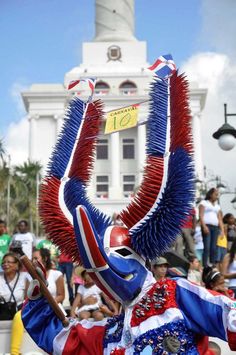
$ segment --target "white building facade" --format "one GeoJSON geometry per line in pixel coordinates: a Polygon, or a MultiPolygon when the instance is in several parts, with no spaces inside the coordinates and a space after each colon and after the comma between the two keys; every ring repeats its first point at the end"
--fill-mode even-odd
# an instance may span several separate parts
{"type": "MultiPolygon", "coordinates": [[[[67,90],[68,83],[81,77],[97,77],[95,92],[95,98],[101,98],[105,105],[105,112],[133,104],[141,102],[138,118],[139,122],[146,120],[148,113],[148,99],[149,85],[152,79],[152,73],[146,69],[149,65],[147,58],[146,42],[138,41],[134,35],[134,0],[112,2],[108,0],[96,0],[96,35],[92,42],[83,43],[82,58],[82,63],[65,74],[64,84],[33,84],[29,91],[22,93],[30,124],[29,159],[40,161],[45,168],[50,154],[62,125],[65,110],[73,94],[67,90]]],[[[136,127],[107,135],[104,134],[104,128],[100,133],[93,176],[88,192],[95,205],[110,215],[117,212],[125,206],[142,180],[142,174],[145,161],[146,126],[143,124],[136,127]]],[[[197,88],[197,83],[190,83],[190,103],[193,120],[193,131],[195,151],[196,174],[201,178],[203,173],[200,130],[201,126],[201,114],[204,107],[207,90],[197,88]]],[[[82,99],[87,97],[90,93],[86,85],[81,85],[80,94],[82,99]]]]}

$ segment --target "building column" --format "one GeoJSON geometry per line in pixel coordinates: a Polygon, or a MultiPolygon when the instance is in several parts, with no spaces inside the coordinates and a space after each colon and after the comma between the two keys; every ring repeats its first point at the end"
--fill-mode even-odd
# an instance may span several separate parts
{"type": "Polygon", "coordinates": [[[54,119],[56,120],[56,136],[57,134],[57,137],[60,132],[63,124],[63,115],[54,115],[54,119]]]}
{"type": "Polygon", "coordinates": [[[146,157],[146,125],[144,124],[137,126],[137,140],[138,138],[137,147],[137,163],[138,179],[135,183],[139,186],[141,184],[143,175],[143,171],[145,163],[146,157]]]}
{"type": "Polygon", "coordinates": [[[35,159],[35,148],[37,132],[37,125],[36,120],[39,119],[39,115],[30,115],[28,116],[29,124],[29,160],[31,160],[31,161],[35,159]]]}
{"type": "Polygon", "coordinates": [[[109,185],[109,198],[112,199],[120,199],[122,198],[122,194],[120,180],[120,151],[119,136],[119,132],[117,132],[111,134],[111,142],[110,157],[111,175],[111,179],[109,185]]]}
{"type": "Polygon", "coordinates": [[[194,156],[195,166],[196,175],[201,179],[203,178],[203,170],[202,155],[201,136],[201,131],[200,114],[198,113],[194,113],[193,116],[192,124],[193,132],[194,152],[194,156]]]}

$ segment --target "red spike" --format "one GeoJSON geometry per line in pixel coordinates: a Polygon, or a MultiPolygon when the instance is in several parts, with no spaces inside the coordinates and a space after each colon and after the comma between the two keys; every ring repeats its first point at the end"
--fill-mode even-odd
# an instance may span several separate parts
{"type": "Polygon", "coordinates": [[[171,138],[170,151],[174,151],[177,147],[181,147],[185,149],[188,153],[192,154],[193,152],[192,132],[191,123],[191,113],[189,107],[188,87],[188,83],[183,74],[178,76],[175,72],[170,79],[170,94],[171,102],[170,100],[171,123],[171,138]]]}
{"type": "Polygon", "coordinates": [[[94,153],[96,145],[97,138],[102,121],[103,114],[101,101],[97,101],[89,104],[84,122],[82,128],[80,136],[74,155],[72,163],[69,174],[69,177],[77,177],[81,181],[85,183],[89,183],[91,173],[93,168],[94,158],[94,153]]]}
{"type": "Polygon", "coordinates": [[[63,213],[60,208],[58,198],[60,184],[60,180],[54,177],[46,177],[41,185],[39,201],[39,211],[40,217],[46,233],[55,245],[57,245],[61,251],[72,257],[74,261],[80,262],[80,258],[77,247],[73,227],[70,223],[65,217],[63,213]]]}
{"type": "Polygon", "coordinates": [[[162,157],[148,157],[142,183],[138,192],[127,208],[120,213],[120,217],[124,224],[130,229],[144,217],[152,207],[160,190],[161,185],[163,176],[164,161],[162,157]]]}

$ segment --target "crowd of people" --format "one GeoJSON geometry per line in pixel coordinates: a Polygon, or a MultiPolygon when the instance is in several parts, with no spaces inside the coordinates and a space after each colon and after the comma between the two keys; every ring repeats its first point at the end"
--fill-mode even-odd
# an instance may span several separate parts
{"type": "MultiPolygon", "coordinates": [[[[48,239],[37,240],[29,230],[28,222],[24,220],[19,221],[15,232],[11,237],[8,233],[5,222],[0,219],[0,320],[12,320],[12,330],[17,329],[17,334],[11,342],[11,354],[18,354],[23,331],[20,314],[22,305],[26,297],[28,288],[32,280],[29,274],[23,269],[19,261],[19,254],[22,252],[35,263],[39,262],[45,268],[45,276],[49,290],[57,302],[61,304],[65,301],[66,287],[70,305],[68,312],[71,317],[82,319],[94,318],[96,320],[101,320],[105,317],[119,314],[122,310],[121,306],[107,297],[94,283],[85,269],[74,263],[67,255],[60,253],[57,247],[48,239]]],[[[208,191],[204,200],[200,202],[197,212],[194,208],[182,228],[182,233],[178,237],[172,249],[182,259],[187,262],[188,267],[179,268],[165,255],[151,261],[148,265],[157,281],[167,277],[179,276],[184,277],[197,284],[231,297],[236,298],[236,226],[234,216],[227,212],[224,216],[218,203],[218,190],[213,188],[208,191]]],[[[113,224],[123,224],[117,214],[113,220],[113,224]]]]}
{"type": "Polygon", "coordinates": [[[193,210],[182,228],[182,233],[178,237],[173,248],[181,257],[188,259],[189,265],[188,277],[190,281],[200,284],[206,283],[202,279],[202,274],[203,270],[217,270],[229,289],[231,289],[236,297],[236,261],[235,257],[236,251],[236,226],[235,217],[230,212],[224,215],[218,202],[219,194],[217,188],[211,188],[207,193],[205,199],[200,202],[198,208],[193,210]]]}

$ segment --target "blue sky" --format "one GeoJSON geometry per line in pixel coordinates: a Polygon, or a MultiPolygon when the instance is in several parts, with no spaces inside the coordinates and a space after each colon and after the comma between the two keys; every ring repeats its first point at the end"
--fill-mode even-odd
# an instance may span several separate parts
{"type": "MultiPolygon", "coordinates": [[[[0,98],[0,117],[1,125],[0,136],[4,136],[10,122],[20,120],[24,115],[24,111],[19,99],[19,90],[34,83],[63,83],[64,74],[73,67],[80,64],[82,42],[92,40],[95,32],[95,0],[12,0],[0,2],[0,45],[2,54],[0,58],[1,75],[0,98]]],[[[201,34],[201,1],[197,0],[171,0],[167,2],[154,0],[136,0],[136,37],[140,40],[146,40],[148,45],[148,60],[152,63],[160,54],[172,53],[177,65],[178,65],[204,46],[201,34]]]]}

